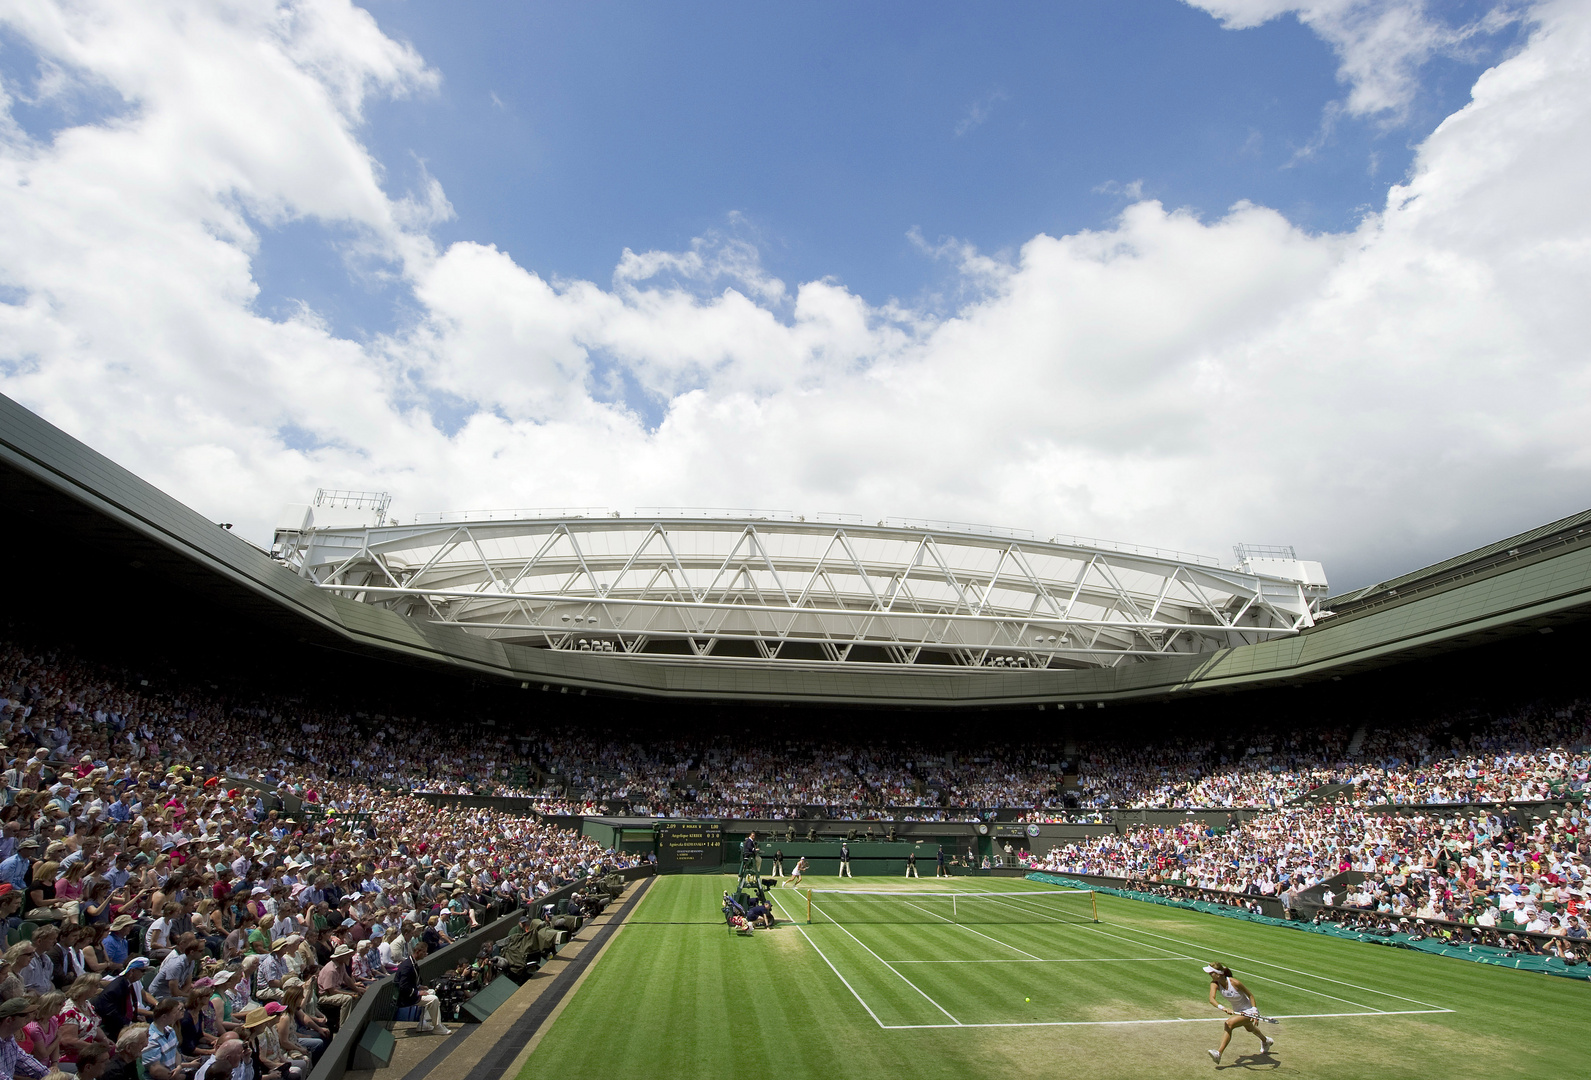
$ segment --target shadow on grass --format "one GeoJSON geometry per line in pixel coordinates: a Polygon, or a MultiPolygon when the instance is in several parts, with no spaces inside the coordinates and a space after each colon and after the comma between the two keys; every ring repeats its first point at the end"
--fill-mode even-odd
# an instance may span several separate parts
{"type": "Polygon", "coordinates": [[[1228,1062],[1219,1063],[1215,1067],[1217,1071],[1236,1069],[1252,1071],[1270,1071],[1278,1069],[1281,1063],[1267,1050],[1257,1054],[1243,1054],[1228,1062]]]}

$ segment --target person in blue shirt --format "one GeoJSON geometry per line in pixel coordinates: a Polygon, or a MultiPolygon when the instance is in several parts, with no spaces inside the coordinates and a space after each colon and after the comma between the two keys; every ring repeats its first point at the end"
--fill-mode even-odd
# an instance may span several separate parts
{"type": "Polygon", "coordinates": [[[37,852],[39,845],[36,839],[29,837],[19,842],[16,852],[0,863],[0,883],[9,884],[19,892],[26,890],[30,874],[32,856],[37,852]]]}
{"type": "Polygon", "coordinates": [[[119,915],[111,924],[111,929],[102,941],[101,945],[108,962],[118,965],[125,965],[128,959],[129,947],[126,935],[127,931],[135,925],[133,919],[126,915],[119,915]]]}

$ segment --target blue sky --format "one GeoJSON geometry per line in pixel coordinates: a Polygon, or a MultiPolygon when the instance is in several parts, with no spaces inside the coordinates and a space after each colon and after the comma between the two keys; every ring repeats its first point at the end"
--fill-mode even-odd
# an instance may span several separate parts
{"type": "MultiPolygon", "coordinates": [[[[421,166],[441,183],[457,215],[433,230],[438,240],[493,243],[542,276],[607,281],[622,250],[680,250],[714,231],[754,243],[767,270],[790,283],[831,277],[868,300],[921,302],[955,283],[954,269],[922,249],[952,237],[988,253],[1009,252],[1039,232],[1057,235],[1106,226],[1135,193],[1215,217],[1242,199],[1278,209],[1311,232],[1348,230],[1405,175],[1419,139],[1466,100],[1475,74],[1513,41],[1517,28],[1482,41],[1469,58],[1436,57],[1427,63],[1407,117],[1340,118],[1322,139],[1323,118],[1345,92],[1331,47],[1290,15],[1234,33],[1200,10],[1164,0],[1008,5],[805,3],[800,5],[506,4],[379,0],[369,6],[385,33],[412,43],[441,77],[440,89],[371,105],[365,137],[396,195],[417,183],[421,166]]],[[[301,223],[264,233],[255,268],[263,311],[280,313],[306,301],[345,334],[386,330],[409,314],[402,295],[347,271],[335,251],[345,232],[301,223]]],[[[1481,5],[1444,5],[1448,20],[1472,18],[1481,5]]]]}

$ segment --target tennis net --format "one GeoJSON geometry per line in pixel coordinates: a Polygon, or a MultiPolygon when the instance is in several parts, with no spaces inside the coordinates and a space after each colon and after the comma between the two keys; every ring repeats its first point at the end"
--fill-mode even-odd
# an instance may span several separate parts
{"type": "Polygon", "coordinates": [[[1068,923],[1099,922],[1094,894],[1091,890],[1056,889],[991,892],[882,892],[806,889],[807,922],[848,924],[869,923],[905,923],[998,924],[1064,922],[1068,923]]]}

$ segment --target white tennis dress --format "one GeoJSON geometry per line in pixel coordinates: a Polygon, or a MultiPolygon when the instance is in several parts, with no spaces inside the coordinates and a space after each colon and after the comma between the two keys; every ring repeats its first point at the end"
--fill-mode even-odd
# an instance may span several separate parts
{"type": "Polygon", "coordinates": [[[1231,980],[1227,979],[1223,985],[1219,987],[1220,994],[1229,1001],[1229,1006],[1234,1012],[1252,1015],[1257,1015],[1257,1009],[1250,998],[1233,986],[1231,980]]]}

